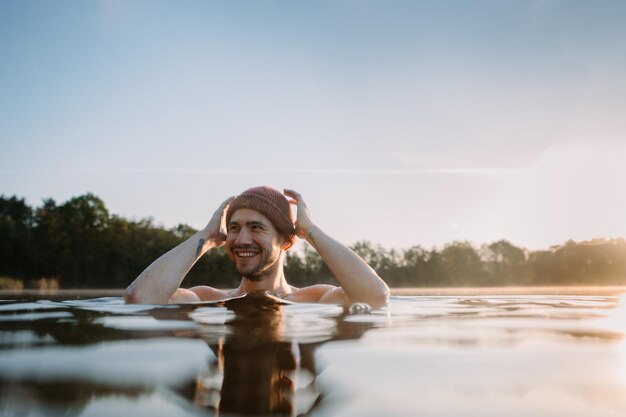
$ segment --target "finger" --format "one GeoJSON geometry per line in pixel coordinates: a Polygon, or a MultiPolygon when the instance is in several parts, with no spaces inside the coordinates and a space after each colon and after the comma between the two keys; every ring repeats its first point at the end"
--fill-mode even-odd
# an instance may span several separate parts
{"type": "Polygon", "coordinates": [[[232,201],[235,197],[236,196],[232,196],[223,201],[219,207],[221,209],[225,209],[232,201]]]}
{"type": "Polygon", "coordinates": [[[297,192],[293,190],[287,189],[284,190],[285,195],[291,197],[290,202],[291,204],[295,204],[306,208],[307,206],[304,200],[301,195],[297,192]]]}
{"type": "Polygon", "coordinates": [[[305,202],[301,200],[299,201],[298,201],[294,199],[290,199],[289,202],[291,204],[297,206],[299,212],[300,209],[308,210],[308,207],[305,202]]]}
{"type": "Polygon", "coordinates": [[[301,199],[301,195],[297,192],[293,190],[289,189],[284,189],[284,194],[297,200],[301,199]]]}

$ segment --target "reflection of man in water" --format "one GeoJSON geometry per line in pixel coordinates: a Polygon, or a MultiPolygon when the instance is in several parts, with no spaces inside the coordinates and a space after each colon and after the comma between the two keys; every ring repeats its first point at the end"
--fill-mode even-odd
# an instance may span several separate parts
{"type": "Polygon", "coordinates": [[[370,323],[344,322],[342,312],[335,316],[319,317],[302,327],[297,318],[298,306],[284,306],[282,301],[263,292],[254,292],[244,297],[227,300],[222,304],[235,315],[226,322],[228,331],[225,336],[221,328],[218,343],[209,325],[201,334],[210,345],[215,354],[215,360],[210,362],[208,373],[197,378],[183,391],[178,392],[199,406],[217,411],[221,415],[280,415],[285,416],[302,415],[310,412],[323,395],[315,385],[316,369],[314,353],[318,346],[331,340],[357,339],[370,327],[370,323]],[[290,315],[285,313],[288,308],[293,308],[290,315]]]}
{"type": "Polygon", "coordinates": [[[356,302],[364,302],[376,307],[387,304],[389,289],[376,272],[351,250],[328,235],[313,223],[306,204],[300,194],[291,190],[285,190],[284,195],[270,187],[254,187],[224,201],[219,207],[205,228],[156,260],[126,289],[125,298],[128,303],[153,303],[215,301],[239,296],[263,289],[285,300],[300,302],[319,302],[345,304],[356,302]],[[341,287],[322,284],[299,288],[289,285],[283,272],[283,253],[294,244],[296,236],[307,241],[319,254],[340,283],[341,287]],[[237,288],[226,290],[218,289],[208,286],[199,286],[188,289],[179,288],[186,274],[200,257],[209,250],[223,245],[242,277],[241,284],[237,288]],[[295,223],[289,204],[297,205],[297,219],[295,223]]]}
{"type": "Polygon", "coordinates": [[[228,335],[225,342],[216,352],[222,364],[223,376],[218,407],[220,413],[278,415],[293,415],[294,378],[297,365],[292,349],[298,346],[283,340],[283,306],[276,301],[260,293],[253,293],[248,297],[227,301],[228,308],[235,312],[235,318],[228,323],[232,333],[228,335]]]}

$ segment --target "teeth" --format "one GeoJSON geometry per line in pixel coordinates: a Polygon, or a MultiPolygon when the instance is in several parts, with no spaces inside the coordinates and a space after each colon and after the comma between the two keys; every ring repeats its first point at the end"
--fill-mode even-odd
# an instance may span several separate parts
{"type": "Polygon", "coordinates": [[[238,256],[243,257],[252,257],[256,255],[256,253],[254,252],[238,252],[238,256]]]}

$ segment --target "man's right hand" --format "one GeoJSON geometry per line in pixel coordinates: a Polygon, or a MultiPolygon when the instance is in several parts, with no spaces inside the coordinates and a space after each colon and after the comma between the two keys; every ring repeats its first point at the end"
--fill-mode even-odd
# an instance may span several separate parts
{"type": "Polygon", "coordinates": [[[211,242],[217,247],[222,246],[225,242],[227,234],[227,227],[224,223],[227,210],[230,203],[235,197],[231,196],[222,203],[215,212],[205,228],[207,239],[207,241],[211,242]]]}
{"type": "Polygon", "coordinates": [[[211,248],[221,246],[225,243],[227,233],[223,226],[228,207],[234,197],[230,197],[221,204],[211,218],[207,225],[185,241],[173,248],[150,264],[131,284],[124,293],[124,298],[127,303],[139,303],[162,304],[172,301],[176,302],[199,301],[192,291],[179,288],[185,276],[199,258],[211,248]]]}

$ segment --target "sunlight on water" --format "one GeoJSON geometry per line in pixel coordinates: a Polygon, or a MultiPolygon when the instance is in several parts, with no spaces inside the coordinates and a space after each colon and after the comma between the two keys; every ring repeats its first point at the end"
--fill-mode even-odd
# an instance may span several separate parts
{"type": "Polygon", "coordinates": [[[542,294],[434,295],[393,297],[388,309],[352,314],[337,305],[284,304],[260,295],[218,303],[191,305],[125,305],[118,296],[89,300],[56,300],[0,301],[0,416],[62,416],[140,415],[163,416],[231,415],[393,416],[555,416],[626,416],[626,294],[598,292],[581,295],[542,294]]]}
{"type": "Polygon", "coordinates": [[[626,412],[626,388],[624,376],[624,302],[616,297],[574,297],[542,296],[508,297],[444,297],[396,299],[392,306],[392,322],[389,327],[369,330],[359,343],[339,342],[325,345],[318,350],[318,384],[324,392],[330,392],[326,407],[319,410],[321,416],[328,414],[345,416],[414,415],[547,415],[621,415],[626,412]]]}
{"type": "Polygon", "coordinates": [[[93,324],[99,324],[106,328],[110,328],[122,330],[151,330],[160,331],[191,329],[195,329],[199,327],[198,324],[192,321],[184,320],[158,320],[153,317],[105,317],[94,320],[93,324]]]}
{"type": "Polygon", "coordinates": [[[153,386],[165,384],[176,385],[193,377],[204,369],[212,354],[207,345],[197,340],[166,338],[156,338],[130,341],[112,341],[78,347],[55,346],[40,348],[24,348],[3,353],[0,359],[0,368],[5,379],[33,379],[39,381],[73,380],[102,383],[106,385],[153,386]]]}

